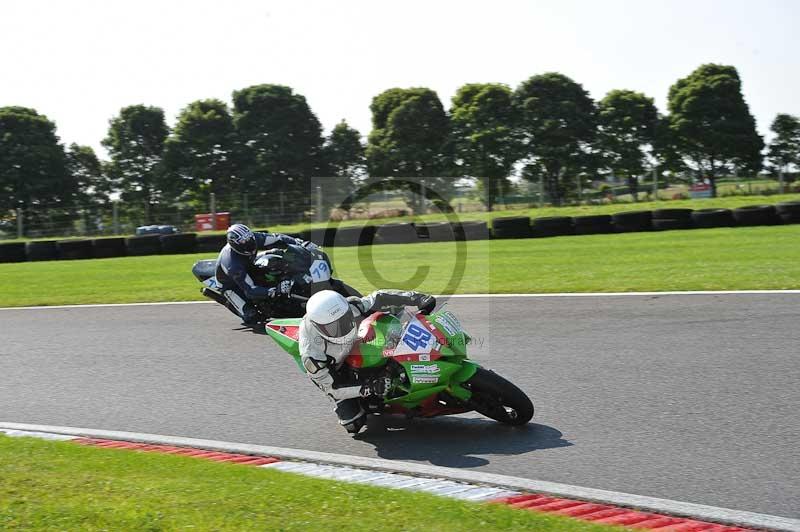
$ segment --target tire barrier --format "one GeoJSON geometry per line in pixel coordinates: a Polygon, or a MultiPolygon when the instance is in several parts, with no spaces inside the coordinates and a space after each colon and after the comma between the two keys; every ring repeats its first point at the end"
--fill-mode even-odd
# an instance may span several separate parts
{"type": "Polygon", "coordinates": [[[151,235],[133,236],[126,239],[127,254],[130,256],[135,256],[156,255],[161,253],[161,246],[160,235],[151,235]]]}
{"type": "Polygon", "coordinates": [[[652,220],[653,216],[651,211],[628,211],[619,213],[612,214],[614,225],[616,232],[635,232],[648,231],[652,230],[652,220]]]}
{"type": "Polygon", "coordinates": [[[795,224],[800,223],[800,201],[793,201],[789,202],[784,202],[776,204],[776,208],[778,215],[783,223],[788,224],[795,224]]]}
{"type": "Polygon", "coordinates": [[[670,208],[666,209],[657,209],[653,211],[652,225],[654,230],[663,230],[690,229],[694,227],[692,217],[693,209],[670,208]]]}
{"type": "Polygon", "coordinates": [[[492,220],[492,236],[497,239],[516,238],[529,238],[531,235],[531,229],[530,227],[531,221],[529,217],[503,217],[492,220]]]}
{"type": "Polygon", "coordinates": [[[79,240],[70,240],[58,241],[57,244],[60,259],[65,260],[90,259],[93,258],[93,244],[91,240],[85,239],[79,240]]]}
{"type": "Polygon", "coordinates": [[[531,227],[531,233],[533,237],[544,237],[564,236],[576,234],[575,233],[572,217],[542,217],[533,219],[531,227]]]}
{"type": "Polygon", "coordinates": [[[487,222],[481,221],[465,221],[454,225],[453,226],[457,237],[466,240],[487,240],[491,238],[491,234],[487,222]]]}
{"type": "Polygon", "coordinates": [[[732,211],[729,209],[718,209],[701,209],[693,211],[692,216],[693,225],[697,228],[706,228],[729,227],[734,226],[734,220],[732,211]]]}
{"type": "Polygon", "coordinates": [[[376,226],[372,225],[366,225],[364,226],[341,226],[337,227],[333,245],[336,247],[348,247],[366,245],[370,245],[374,242],[376,226]]]}
{"type": "Polygon", "coordinates": [[[459,239],[463,239],[463,236],[456,234],[457,228],[452,225],[448,222],[429,222],[431,223],[417,224],[415,227],[419,238],[426,239],[430,242],[451,242],[459,239]]]}
{"type": "Polygon", "coordinates": [[[0,244],[0,263],[23,262],[27,260],[26,251],[26,246],[24,242],[16,242],[14,243],[8,243],[0,244]]]}
{"type": "Polygon", "coordinates": [[[733,217],[737,226],[750,226],[773,225],[779,224],[781,220],[777,215],[776,207],[772,205],[756,205],[752,206],[739,207],[733,210],[733,217]]]}
{"type": "Polygon", "coordinates": [[[314,228],[300,232],[300,236],[301,240],[310,241],[322,247],[333,246],[336,238],[337,228],[335,227],[327,227],[323,228],[314,228]]]}
{"type": "Polygon", "coordinates": [[[58,247],[56,241],[35,241],[26,243],[26,254],[29,261],[36,261],[57,260],[59,257],[58,247]]]}
{"type": "Polygon", "coordinates": [[[206,253],[219,253],[222,248],[227,244],[226,234],[215,234],[205,235],[201,234],[196,236],[196,251],[206,253]]]}
{"type": "Polygon", "coordinates": [[[584,216],[577,216],[572,218],[574,227],[574,231],[576,235],[606,234],[615,233],[612,215],[586,215],[584,216]]]}
{"type": "Polygon", "coordinates": [[[160,235],[161,252],[164,254],[181,254],[194,253],[197,251],[196,246],[197,242],[196,241],[197,235],[194,233],[176,233],[178,234],[166,235],[160,235]]]}
{"type": "Polygon", "coordinates": [[[417,243],[419,239],[413,223],[391,223],[377,226],[375,233],[375,243],[380,244],[398,244],[417,243]]]}
{"type": "Polygon", "coordinates": [[[108,258],[125,256],[127,253],[124,237],[116,237],[114,238],[99,238],[93,240],[93,254],[95,258],[108,258]]]}

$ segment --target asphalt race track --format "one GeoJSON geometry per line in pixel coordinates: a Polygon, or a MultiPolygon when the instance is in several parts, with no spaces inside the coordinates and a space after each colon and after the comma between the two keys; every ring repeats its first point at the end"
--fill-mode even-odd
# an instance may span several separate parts
{"type": "Polygon", "coordinates": [[[427,420],[375,419],[359,440],[353,440],[337,425],[326,398],[300,373],[294,363],[265,336],[235,329],[238,323],[223,307],[210,304],[0,311],[0,421],[46,424],[175,435],[351,454],[478,470],[791,517],[800,517],[800,361],[800,295],[676,295],[621,297],[452,299],[448,304],[477,341],[471,356],[516,383],[531,395],[538,411],[531,426],[515,429],[472,415],[427,420]]]}

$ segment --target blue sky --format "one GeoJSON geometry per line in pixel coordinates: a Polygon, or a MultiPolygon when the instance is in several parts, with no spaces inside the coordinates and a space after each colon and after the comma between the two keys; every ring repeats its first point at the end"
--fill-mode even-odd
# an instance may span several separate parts
{"type": "Polygon", "coordinates": [[[532,75],[549,71],[561,71],[581,83],[597,100],[613,88],[635,89],[654,97],[659,108],[665,111],[668,86],[704,62],[735,64],[743,80],[744,93],[763,135],[777,112],[800,113],[800,2],[792,0],[741,1],[703,0],[502,1],[296,1],[87,1],[6,0],[0,3],[0,49],[4,50],[0,105],[31,106],[56,121],[61,140],[99,147],[111,117],[126,105],[141,103],[163,107],[171,124],[182,107],[196,99],[216,97],[229,102],[232,90],[259,83],[287,84],[306,97],[327,131],[343,118],[366,135],[370,127],[369,104],[373,96],[390,87],[426,86],[436,90],[447,108],[456,88],[467,82],[502,82],[514,87],[532,75]]]}

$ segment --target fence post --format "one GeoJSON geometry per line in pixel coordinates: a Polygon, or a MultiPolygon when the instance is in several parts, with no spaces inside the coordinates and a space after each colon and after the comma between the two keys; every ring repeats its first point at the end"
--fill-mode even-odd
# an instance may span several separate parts
{"type": "Polygon", "coordinates": [[[323,212],[322,191],[322,187],[317,184],[316,191],[316,200],[317,222],[323,222],[323,212]]]}
{"type": "Polygon", "coordinates": [[[538,208],[542,208],[544,203],[543,200],[543,184],[544,182],[543,178],[543,174],[544,173],[540,172],[539,177],[539,195],[538,208]]]}
{"type": "Polygon", "coordinates": [[[119,218],[118,205],[118,201],[112,201],[112,222],[114,235],[120,235],[119,218]]]}
{"type": "Polygon", "coordinates": [[[16,208],[17,234],[17,238],[21,239],[24,235],[23,208],[16,208]]]}
{"type": "Polygon", "coordinates": [[[782,166],[778,168],[779,176],[779,191],[782,195],[784,192],[784,179],[783,166],[782,166]]]}
{"type": "Polygon", "coordinates": [[[216,200],[215,193],[211,192],[210,195],[210,208],[211,212],[212,230],[217,230],[217,225],[216,204],[216,200]]]}
{"type": "Polygon", "coordinates": [[[656,201],[659,199],[658,196],[658,176],[657,167],[655,164],[653,167],[653,196],[656,201]]]}

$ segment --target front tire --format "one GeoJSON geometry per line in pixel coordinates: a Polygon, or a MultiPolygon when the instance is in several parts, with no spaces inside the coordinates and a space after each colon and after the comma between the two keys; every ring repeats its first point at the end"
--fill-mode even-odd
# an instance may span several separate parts
{"type": "Polygon", "coordinates": [[[513,384],[494,372],[479,367],[474,375],[465,384],[473,394],[470,401],[475,410],[485,416],[502,423],[517,426],[527,424],[534,415],[534,407],[532,402],[525,393],[513,384]]]}

